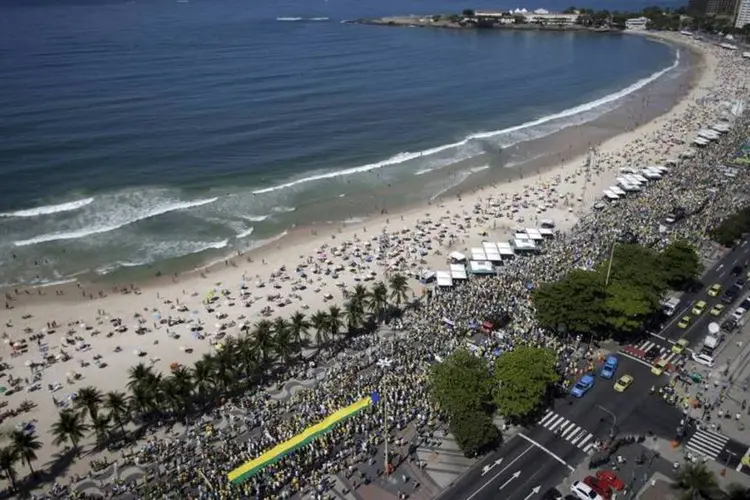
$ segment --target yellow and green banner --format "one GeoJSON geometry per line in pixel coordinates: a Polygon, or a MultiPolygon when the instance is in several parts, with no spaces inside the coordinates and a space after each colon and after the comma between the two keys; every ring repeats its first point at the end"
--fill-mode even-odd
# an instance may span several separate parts
{"type": "Polygon", "coordinates": [[[340,423],[360,412],[371,404],[380,400],[377,392],[373,394],[333,413],[319,423],[309,427],[299,434],[267,451],[260,456],[247,462],[229,473],[228,477],[231,483],[239,484],[248,479],[262,469],[280,460],[289,453],[309,443],[321,435],[328,432],[340,423]]]}

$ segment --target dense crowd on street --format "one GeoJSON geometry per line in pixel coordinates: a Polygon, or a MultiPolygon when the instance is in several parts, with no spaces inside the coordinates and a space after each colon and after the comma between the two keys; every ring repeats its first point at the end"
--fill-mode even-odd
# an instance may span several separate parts
{"type": "MultiPolygon", "coordinates": [[[[314,387],[295,392],[285,399],[276,399],[263,390],[234,399],[216,410],[211,418],[225,422],[207,434],[204,421],[187,422],[184,432],[153,438],[138,451],[137,464],[158,463],[163,472],[131,494],[141,498],[196,498],[200,499],[287,498],[304,491],[305,497],[326,498],[331,474],[343,473],[353,487],[369,481],[383,468],[383,400],[240,484],[230,484],[226,473],[314,424],[332,412],[376,391],[388,402],[388,423],[394,463],[406,456],[409,446],[399,446],[398,431],[413,427],[416,440],[441,434],[442,416],[426,394],[429,366],[467,343],[468,333],[486,321],[507,320],[482,350],[488,358],[522,345],[547,346],[557,350],[562,372],[573,371],[595,355],[580,338],[560,338],[542,330],[535,323],[530,291],[541,283],[554,280],[573,267],[590,267],[602,260],[615,240],[629,233],[640,243],[658,248],[675,239],[685,239],[704,250],[706,229],[736,209],[750,178],[744,169],[730,180],[719,167],[747,138],[748,116],[730,116],[729,104],[739,98],[730,88],[725,95],[720,88],[705,101],[690,103],[687,114],[665,125],[654,136],[640,140],[620,155],[601,154],[589,166],[591,177],[604,169],[640,168],[653,151],[684,142],[684,151],[692,152],[669,165],[670,172],[644,189],[584,215],[570,232],[557,232],[554,239],[543,243],[540,255],[516,258],[499,268],[497,276],[472,278],[448,290],[433,291],[420,301],[421,307],[408,310],[383,333],[383,329],[352,339],[345,349],[334,354],[325,352],[315,362],[325,373],[314,387]],[[733,128],[717,142],[702,149],[688,146],[689,134],[720,119],[714,111],[723,106],[733,128]],[[667,215],[679,207],[689,215],[672,225],[663,223],[667,215]],[[386,357],[392,361],[389,367],[381,367],[376,362],[386,357]]],[[[725,61],[719,65],[719,81],[732,81],[733,73],[745,70],[725,61]]],[[[126,493],[128,488],[112,486],[110,491],[126,493]]],[[[491,209],[489,205],[477,208],[480,212],[491,209]]]]}

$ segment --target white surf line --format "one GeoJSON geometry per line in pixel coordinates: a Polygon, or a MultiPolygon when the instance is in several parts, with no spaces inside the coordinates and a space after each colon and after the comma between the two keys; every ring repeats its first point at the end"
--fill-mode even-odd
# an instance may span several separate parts
{"type": "Polygon", "coordinates": [[[471,500],[475,497],[485,488],[497,478],[501,475],[516,462],[527,453],[535,447],[531,445],[515,458],[501,470],[493,476],[473,493],[464,500],[471,500]]]}
{"type": "Polygon", "coordinates": [[[571,466],[560,457],[539,443],[530,438],[522,433],[519,433],[518,435],[540,449],[559,462],[564,465],[568,467],[571,472],[575,472],[575,468],[571,466]]]}
{"type": "Polygon", "coordinates": [[[654,367],[650,364],[644,361],[625,352],[619,350],[618,354],[640,363],[647,367],[651,368],[654,367]]]}

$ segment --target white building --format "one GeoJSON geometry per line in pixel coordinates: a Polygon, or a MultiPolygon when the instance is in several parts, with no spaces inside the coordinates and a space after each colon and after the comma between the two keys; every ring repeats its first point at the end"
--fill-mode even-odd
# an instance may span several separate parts
{"type": "Polygon", "coordinates": [[[741,28],[750,23],[750,0],[740,0],[739,6],[737,11],[737,15],[735,23],[735,28],[741,28]]]}
{"type": "Polygon", "coordinates": [[[626,29],[630,30],[639,31],[646,30],[649,19],[645,17],[639,17],[637,18],[627,19],[625,23],[626,29]]]}

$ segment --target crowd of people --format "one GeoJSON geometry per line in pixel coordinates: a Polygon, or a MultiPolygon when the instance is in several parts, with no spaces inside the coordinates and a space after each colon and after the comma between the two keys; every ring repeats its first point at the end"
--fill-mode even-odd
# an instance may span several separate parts
{"type": "MultiPolygon", "coordinates": [[[[233,399],[213,412],[212,419],[226,423],[205,433],[205,421],[187,422],[186,429],[178,435],[150,439],[137,454],[136,464],[157,463],[163,471],[135,491],[128,487],[112,487],[111,491],[146,499],[167,498],[228,499],[243,498],[288,498],[303,491],[315,498],[326,498],[331,474],[343,473],[352,487],[372,481],[373,464],[382,463],[384,439],[390,440],[393,464],[406,457],[416,440],[430,437],[445,423],[429,396],[427,382],[431,364],[445,357],[467,341],[466,333],[485,321],[508,318],[498,335],[488,340],[487,356],[523,345],[548,346],[557,350],[562,370],[571,370],[594,355],[575,338],[561,339],[537,327],[530,291],[541,283],[554,280],[573,267],[588,267],[602,260],[615,240],[627,234],[641,244],[660,247],[679,237],[704,249],[707,229],[731,213],[742,202],[750,177],[744,169],[730,179],[719,166],[747,139],[749,116],[729,110],[739,97],[734,86],[719,87],[702,101],[691,102],[686,113],[618,154],[600,154],[588,166],[591,177],[605,170],[640,167],[652,152],[684,143],[685,156],[675,159],[664,179],[650,184],[642,192],[628,196],[587,213],[569,232],[557,232],[554,239],[543,244],[539,255],[514,259],[499,267],[496,277],[474,277],[450,289],[432,293],[421,301],[421,307],[407,310],[386,335],[382,329],[350,340],[346,348],[334,355],[325,351],[315,363],[326,370],[314,386],[278,400],[262,390],[233,399]],[[388,404],[386,423],[383,400],[238,485],[229,482],[226,473],[323,419],[327,415],[362,398],[376,390],[388,404]],[[718,141],[704,148],[689,147],[688,138],[698,129],[724,118],[733,127],[718,141]],[[663,220],[679,206],[688,215],[670,226],[663,220]],[[401,430],[414,428],[414,437],[404,443],[401,430]],[[385,358],[392,360],[388,367],[376,362],[385,358]]],[[[733,81],[743,70],[717,48],[711,48],[722,61],[718,66],[718,81],[733,81]]],[[[478,211],[491,211],[489,202],[478,211]]]]}

